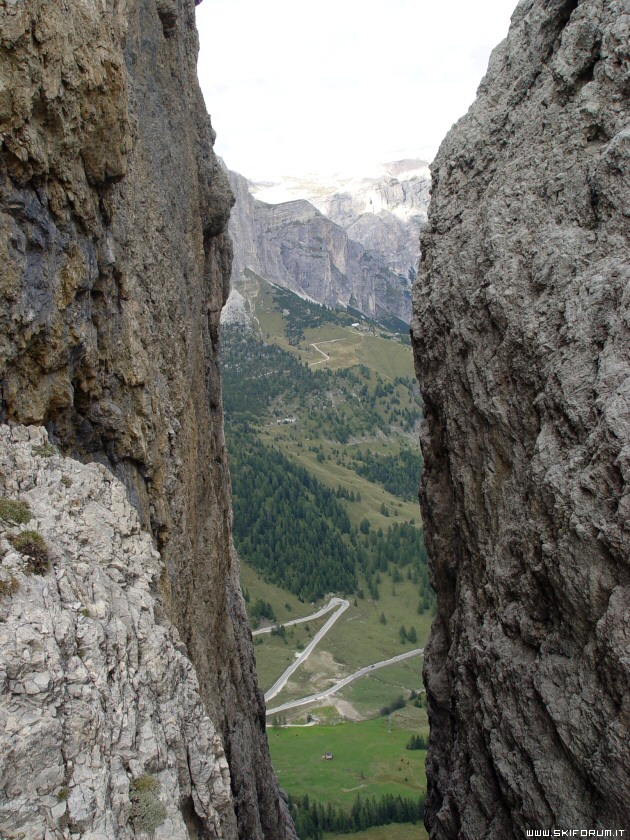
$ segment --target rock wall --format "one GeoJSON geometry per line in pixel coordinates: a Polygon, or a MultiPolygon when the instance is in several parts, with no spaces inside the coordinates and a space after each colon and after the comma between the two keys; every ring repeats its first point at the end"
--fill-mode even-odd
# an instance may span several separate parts
{"type": "Polygon", "coordinates": [[[380,177],[366,178],[339,185],[338,191],[315,193],[311,200],[319,210],[346,230],[350,238],[360,243],[368,250],[377,252],[391,270],[405,276],[414,275],[417,264],[417,244],[421,228],[426,223],[430,189],[429,164],[417,158],[387,163],[381,167],[384,171],[380,177]]]}
{"type": "Polygon", "coordinates": [[[212,150],[213,134],[196,79],[197,40],[193,0],[141,0],[62,4],[48,0],[14,0],[0,5],[0,296],[0,421],[44,425],[61,449],[85,461],[100,461],[124,482],[144,527],[150,530],[166,567],[163,588],[168,612],[194,662],[205,707],[222,739],[230,771],[234,810],[240,838],[294,836],[268,758],[262,696],[256,684],[253,655],[230,534],[230,492],[223,432],[218,358],[219,316],[229,285],[231,246],[224,232],[233,198],[212,150]]]}
{"type": "Polygon", "coordinates": [[[193,837],[226,837],[235,832],[229,771],[221,740],[202,705],[196,675],[177,632],[165,617],[158,587],[163,567],[149,534],[141,530],[137,511],[130,505],[124,486],[100,463],[84,464],[55,454],[42,427],[0,426],[0,499],[26,504],[31,516],[28,522],[12,523],[0,501],[0,749],[0,823],[4,837],[40,838],[49,837],[119,838],[139,835],[153,825],[155,840],[193,837]],[[18,550],[16,536],[35,532],[43,537],[48,558],[35,564],[27,549],[18,550]],[[144,793],[146,808],[140,808],[140,793],[144,793]]]}
{"type": "Polygon", "coordinates": [[[630,825],[630,563],[630,60],[630,4],[623,0],[522,0],[514,13],[508,38],[495,50],[473,106],[447,136],[432,167],[433,190],[412,322],[417,369],[425,402],[423,505],[438,607],[425,665],[431,723],[428,816],[431,838],[522,838],[526,829],[628,829],[630,825]]]}
{"type": "Polygon", "coordinates": [[[406,278],[410,273],[414,275],[417,264],[417,243],[422,224],[426,222],[430,188],[429,163],[420,159],[405,159],[369,167],[361,174],[316,175],[297,177],[285,177],[276,182],[249,185],[256,199],[268,204],[276,204],[297,199],[305,199],[330,220],[345,229],[349,238],[363,245],[365,249],[377,254],[385,267],[406,278]]]}

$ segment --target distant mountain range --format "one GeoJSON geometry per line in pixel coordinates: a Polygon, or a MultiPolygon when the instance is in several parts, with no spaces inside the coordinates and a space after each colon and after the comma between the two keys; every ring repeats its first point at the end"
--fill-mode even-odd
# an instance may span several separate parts
{"type": "Polygon", "coordinates": [[[302,296],[330,306],[349,307],[377,320],[394,317],[408,325],[411,312],[411,288],[419,257],[419,231],[426,219],[430,182],[428,164],[421,160],[404,160],[377,166],[373,172],[361,177],[342,176],[287,178],[277,182],[253,183],[237,173],[229,172],[230,182],[236,198],[229,229],[234,242],[233,288],[246,294],[247,271],[251,271],[302,296]]]}

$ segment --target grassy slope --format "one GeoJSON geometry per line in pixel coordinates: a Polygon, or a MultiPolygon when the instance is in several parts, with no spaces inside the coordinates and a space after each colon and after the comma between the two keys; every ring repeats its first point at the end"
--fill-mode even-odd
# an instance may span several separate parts
{"type": "MultiPolygon", "coordinates": [[[[320,440],[316,441],[322,448],[325,458],[323,462],[317,460],[317,454],[308,449],[311,439],[302,437],[302,431],[298,422],[293,426],[279,426],[273,423],[261,429],[261,437],[265,442],[277,444],[286,456],[307,469],[324,484],[332,488],[342,487],[361,494],[361,502],[343,502],[353,525],[357,525],[364,517],[368,518],[374,529],[385,529],[395,521],[414,521],[420,525],[421,517],[418,503],[399,499],[377,484],[371,482],[340,463],[333,453],[335,449],[351,452],[352,447],[344,447],[338,443],[320,440]],[[382,515],[380,507],[383,503],[389,508],[392,515],[388,518],[382,515]],[[397,511],[397,519],[392,514],[397,511]]],[[[359,448],[369,448],[380,453],[396,451],[400,446],[399,440],[383,438],[375,442],[362,443],[359,448]]]]}
{"type": "MultiPolygon", "coordinates": [[[[261,634],[255,638],[255,652],[259,681],[263,691],[267,691],[275,681],[295,659],[295,652],[307,646],[317,632],[329,618],[330,613],[320,618],[306,623],[286,628],[284,638],[269,634],[261,634]]],[[[301,673],[303,669],[298,669],[296,677],[303,680],[301,673]]],[[[309,663],[310,657],[305,664],[309,663]]]]}
{"type": "Polygon", "coordinates": [[[354,683],[344,689],[339,696],[344,699],[349,701],[360,714],[374,715],[375,710],[391,703],[398,695],[403,694],[410,684],[420,687],[421,679],[422,658],[418,657],[377,671],[354,683]]]}
{"type": "MultiPolygon", "coordinates": [[[[379,602],[357,598],[329,632],[313,654],[301,667],[273,702],[273,706],[307,695],[365,666],[417,647],[423,647],[428,637],[431,619],[428,613],[417,614],[418,589],[408,580],[395,584],[396,595],[390,578],[384,574],[379,602]],[[408,630],[413,624],[419,640],[414,644],[400,642],[399,629],[403,623],[408,630]],[[380,624],[381,612],[386,616],[387,625],[380,624]]],[[[406,689],[421,689],[422,658],[418,657],[377,671],[348,686],[340,695],[350,701],[361,714],[371,716],[406,689]]],[[[308,639],[303,629],[295,628],[295,639],[287,635],[287,645],[281,638],[265,635],[255,648],[260,683],[264,690],[268,689],[292,661],[296,642],[308,639]]],[[[284,594],[279,588],[274,595],[268,583],[266,587],[267,598],[272,604],[281,602],[284,594]]],[[[313,634],[328,617],[308,624],[313,634]]],[[[302,604],[299,616],[314,611],[315,606],[302,604]]],[[[303,715],[303,709],[288,714],[289,719],[303,715]]]]}
{"type": "Polygon", "coordinates": [[[247,590],[250,596],[250,603],[253,604],[256,599],[260,598],[272,605],[276,617],[279,622],[283,622],[303,616],[316,611],[309,606],[303,603],[293,594],[265,581],[252,567],[245,563],[241,563],[240,577],[243,588],[247,590]]]}
{"type": "MultiPolygon", "coordinates": [[[[284,788],[296,796],[306,793],[321,802],[349,808],[358,792],[378,796],[386,792],[411,796],[425,789],[424,752],[403,749],[412,733],[428,734],[426,711],[409,705],[393,715],[393,733],[389,734],[386,718],[300,729],[268,729],[273,762],[284,788]],[[335,755],[334,761],[322,761],[321,755],[331,749],[335,755]]],[[[300,697],[362,666],[425,645],[431,617],[418,614],[419,589],[407,580],[397,584],[394,596],[391,578],[383,574],[379,602],[356,599],[318,649],[271,705],[278,705],[290,697],[300,697]],[[416,626],[418,643],[401,645],[398,631],[401,624],[416,626]],[[386,626],[378,622],[382,611],[387,618],[386,626]]],[[[354,526],[366,516],[375,529],[406,521],[422,522],[417,504],[399,499],[345,466],[355,448],[384,454],[399,451],[401,447],[417,447],[416,433],[397,433],[342,445],[325,439],[299,418],[295,426],[278,426],[272,416],[260,431],[264,441],[278,446],[285,454],[331,488],[341,487],[361,494],[361,502],[342,501],[354,526]],[[308,447],[317,444],[324,456],[322,463],[308,447]],[[388,518],[380,512],[383,502],[391,512],[388,518]]],[[[259,282],[256,311],[264,337],[309,364],[324,359],[311,344],[316,343],[331,359],[314,367],[335,369],[365,364],[388,381],[414,375],[410,347],[350,328],[330,325],[306,331],[298,348],[287,343],[282,314],[274,309],[271,287],[259,282]]],[[[360,715],[374,718],[379,708],[410,688],[421,689],[421,656],[374,673],[348,686],[338,697],[348,700],[360,715]]],[[[268,688],[293,659],[296,643],[309,640],[303,626],[285,641],[265,634],[255,648],[261,686],[268,688]]],[[[323,604],[303,604],[294,596],[262,580],[255,571],[243,563],[242,580],[253,602],[258,596],[271,603],[280,622],[312,613],[323,604]]],[[[360,840],[427,840],[423,826],[389,825],[352,835],[360,840]]],[[[332,704],[314,710],[321,722],[339,722],[340,714],[332,704]]],[[[305,720],[307,709],[301,708],[287,714],[287,720],[305,720]]],[[[395,392],[405,407],[409,391],[400,385],[395,392]]],[[[310,623],[312,635],[325,619],[310,623]]]]}
{"type": "Polygon", "coordinates": [[[425,751],[411,751],[404,749],[409,737],[408,722],[395,713],[392,717],[392,730],[390,735],[387,717],[358,723],[344,723],[334,726],[318,726],[307,728],[293,728],[269,729],[268,734],[273,764],[283,788],[296,797],[308,794],[314,799],[340,807],[349,808],[359,792],[363,795],[380,797],[386,793],[412,797],[420,795],[426,788],[424,768],[425,751]],[[332,761],[322,760],[322,755],[330,751],[334,756],[332,761]]]}
{"type": "Polygon", "coordinates": [[[414,376],[411,348],[396,341],[382,338],[369,332],[359,331],[351,327],[344,327],[333,324],[327,324],[315,329],[307,329],[298,347],[289,344],[284,331],[285,320],[274,304],[272,287],[263,281],[257,284],[252,280],[252,290],[255,286],[255,311],[263,336],[295,355],[308,364],[323,361],[323,356],[311,345],[338,339],[343,340],[322,346],[321,350],[330,356],[330,361],[325,363],[333,369],[363,364],[380,373],[387,379],[392,379],[398,376],[414,376]]]}

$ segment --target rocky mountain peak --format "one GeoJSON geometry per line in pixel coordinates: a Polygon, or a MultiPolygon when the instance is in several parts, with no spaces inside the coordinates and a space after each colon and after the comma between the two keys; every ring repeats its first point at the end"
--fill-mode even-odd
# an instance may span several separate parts
{"type": "Polygon", "coordinates": [[[356,220],[361,214],[385,212],[406,220],[416,216],[426,219],[430,175],[428,162],[418,159],[407,159],[374,166],[369,172],[350,175],[341,174],[283,178],[279,181],[262,184],[252,183],[252,193],[259,200],[274,204],[297,198],[305,198],[334,221],[341,224],[348,219],[356,220]]]}

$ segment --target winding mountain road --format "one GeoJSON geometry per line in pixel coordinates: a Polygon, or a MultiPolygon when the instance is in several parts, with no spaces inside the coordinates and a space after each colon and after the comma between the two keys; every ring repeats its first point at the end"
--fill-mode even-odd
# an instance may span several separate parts
{"type": "MultiPolygon", "coordinates": [[[[330,356],[320,349],[317,344],[311,342],[311,345],[317,352],[321,354],[324,358],[308,365],[311,367],[321,364],[330,359],[330,356]]],[[[348,340],[344,338],[338,338],[340,339],[326,340],[328,341],[319,342],[320,345],[339,342],[348,340]]]]}
{"type": "MultiPolygon", "coordinates": [[[[327,604],[318,611],[312,614],[286,622],[281,622],[282,626],[287,627],[314,620],[324,615],[336,606],[344,603],[348,604],[348,602],[338,597],[332,597],[327,604]]],[[[252,636],[254,636],[271,632],[277,624],[267,627],[258,629],[252,632],[252,636]]]]}
{"type": "MultiPolygon", "coordinates": [[[[339,681],[321,692],[293,701],[288,702],[272,709],[267,709],[267,715],[282,712],[303,705],[319,701],[335,693],[350,683],[376,670],[419,655],[423,655],[425,648],[419,648],[398,655],[389,659],[378,662],[360,669],[349,676],[339,681]]],[[[282,680],[288,672],[285,672],[280,679],[282,680]]],[[[265,700],[269,699],[266,694],[265,700]]],[[[285,678],[283,685],[287,682],[285,678]]],[[[271,695],[270,699],[276,695],[271,695]]]]}
{"type": "Polygon", "coordinates": [[[335,601],[339,603],[339,608],[327,621],[314,637],[308,645],[285,671],[276,682],[265,694],[265,701],[267,702],[277,695],[282,689],[290,677],[297,669],[308,657],[319,642],[326,634],[343,613],[349,606],[349,602],[345,599],[336,598],[331,600],[326,608],[311,616],[289,622],[289,624],[295,624],[323,614],[329,610],[331,604],[335,601]]]}
{"type": "MultiPolygon", "coordinates": [[[[307,622],[319,618],[338,606],[337,611],[331,616],[314,637],[308,645],[265,694],[265,702],[272,700],[284,687],[291,676],[310,655],[319,642],[329,631],[349,606],[349,602],[345,599],[333,596],[324,607],[312,614],[283,623],[285,627],[307,622]]],[[[303,705],[321,700],[335,693],[352,682],[376,670],[419,655],[423,655],[425,648],[418,648],[361,668],[349,676],[339,681],[321,692],[293,701],[288,702],[272,709],[267,709],[267,715],[285,711],[303,705]]],[[[272,632],[273,626],[252,631],[253,636],[272,632]]]]}

